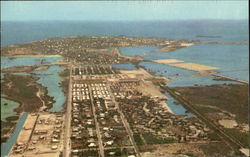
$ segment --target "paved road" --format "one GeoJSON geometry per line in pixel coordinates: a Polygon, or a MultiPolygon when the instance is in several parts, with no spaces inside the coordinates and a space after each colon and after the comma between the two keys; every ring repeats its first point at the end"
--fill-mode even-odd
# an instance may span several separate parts
{"type": "Polygon", "coordinates": [[[68,92],[67,107],[65,117],[65,129],[64,142],[63,157],[69,157],[70,155],[71,148],[70,143],[71,126],[71,116],[72,100],[72,65],[68,65],[70,66],[69,70],[70,68],[69,83],[68,92]]]}
{"type": "Polygon", "coordinates": [[[92,90],[89,84],[88,89],[89,87],[90,99],[91,101],[93,114],[95,122],[97,136],[98,138],[98,142],[100,154],[100,157],[104,157],[105,156],[104,154],[104,150],[102,138],[101,136],[99,124],[97,120],[97,117],[94,104],[93,99],[92,90]]]}
{"type": "Polygon", "coordinates": [[[110,82],[108,80],[107,82],[107,86],[108,84],[107,89],[108,89],[113,102],[114,102],[117,109],[121,117],[122,121],[129,136],[129,138],[133,146],[137,157],[141,157],[140,153],[139,152],[138,148],[133,137],[133,133],[129,125],[129,124],[126,119],[124,115],[120,109],[119,105],[116,101],[112,91],[111,90],[110,86],[111,86],[110,82]]]}

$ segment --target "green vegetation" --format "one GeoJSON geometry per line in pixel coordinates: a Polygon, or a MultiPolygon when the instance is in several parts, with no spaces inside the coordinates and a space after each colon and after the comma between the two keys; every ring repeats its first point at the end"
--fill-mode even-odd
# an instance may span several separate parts
{"type": "Polygon", "coordinates": [[[65,68],[61,73],[60,71],[59,76],[62,77],[68,77],[70,74],[70,70],[67,68],[65,68]]]}
{"type": "Polygon", "coordinates": [[[141,138],[140,134],[136,133],[137,134],[133,134],[134,139],[136,143],[136,145],[143,145],[144,143],[142,139],[141,138]]]}
{"type": "Polygon", "coordinates": [[[207,113],[221,112],[217,109],[211,108],[210,107],[202,106],[200,106],[196,105],[194,106],[193,106],[198,112],[206,114],[207,113]]]}
{"type": "MultiPolygon", "coordinates": [[[[232,113],[236,115],[236,121],[240,123],[248,123],[248,119],[245,117],[248,117],[248,85],[235,84],[233,85],[213,85],[209,86],[189,87],[175,87],[171,89],[173,89],[179,93],[187,100],[192,104],[199,104],[211,106],[214,106],[232,113]]],[[[204,109],[210,112],[213,110],[209,109],[204,109]]],[[[205,110],[201,112],[205,113],[205,110]]]]}
{"type": "Polygon", "coordinates": [[[162,82],[167,81],[163,78],[148,78],[150,79],[145,79],[145,81],[164,81],[162,82]]]}
{"type": "Polygon", "coordinates": [[[225,128],[225,130],[224,128],[225,132],[232,136],[241,142],[246,148],[249,147],[249,137],[248,133],[245,133],[238,130],[234,129],[225,128]]]}
{"type": "Polygon", "coordinates": [[[204,153],[207,156],[219,156],[217,155],[222,156],[233,156],[232,154],[233,152],[227,144],[220,142],[222,143],[211,143],[203,145],[200,146],[200,148],[204,153]]]}
{"type": "Polygon", "coordinates": [[[19,116],[17,115],[15,116],[7,117],[6,120],[9,121],[15,121],[19,119],[19,116]]]}
{"type": "Polygon", "coordinates": [[[17,116],[13,116],[6,118],[6,121],[2,121],[1,119],[1,143],[3,143],[7,141],[9,133],[10,135],[11,133],[11,132],[14,128],[16,124],[19,117],[19,115],[15,115],[17,116]]]}
{"type": "Polygon", "coordinates": [[[217,133],[213,132],[209,133],[208,134],[208,138],[212,140],[219,141],[220,139],[220,138],[217,133]]]}
{"type": "Polygon", "coordinates": [[[78,156],[83,157],[96,156],[98,156],[98,152],[95,150],[88,150],[80,153],[78,153],[78,156]]]}
{"type": "Polygon", "coordinates": [[[146,140],[147,144],[163,144],[172,143],[175,141],[172,139],[168,139],[170,140],[165,139],[161,139],[154,136],[150,134],[146,133],[147,134],[143,134],[144,139],[146,140]]]}
{"type": "Polygon", "coordinates": [[[40,93],[43,93],[42,99],[48,104],[53,101],[53,98],[47,96],[47,90],[35,81],[39,78],[27,75],[23,75],[5,74],[4,81],[2,84],[1,89],[1,93],[5,95],[7,99],[13,100],[21,104],[18,108],[15,109],[16,112],[20,112],[24,111],[29,112],[37,111],[42,105],[42,101],[40,99],[37,95],[39,88],[41,89],[40,93]]]}
{"type": "Polygon", "coordinates": [[[217,77],[213,78],[213,80],[220,81],[233,81],[231,80],[226,78],[220,77],[217,77]]]}
{"type": "Polygon", "coordinates": [[[115,149],[113,149],[105,150],[104,154],[106,155],[104,156],[113,156],[109,154],[109,153],[113,152],[116,154],[114,156],[121,156],[122,154],[121,149],[117,148],[115,149]]]}

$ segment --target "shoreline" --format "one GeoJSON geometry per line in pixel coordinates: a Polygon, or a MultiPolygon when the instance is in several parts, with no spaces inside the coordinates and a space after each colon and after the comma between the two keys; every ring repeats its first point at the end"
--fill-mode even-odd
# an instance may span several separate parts
{"type": "Polygon", "coordinates": [[[31,57],[62,57],[62,56],[57,54],[53,55],[46,55],[40,54],[34,55],[29,54],[25,55],[1,55],[1,57],[6,57],[17,58],[21,58],[28,57],[26,58],[31,57]]]}

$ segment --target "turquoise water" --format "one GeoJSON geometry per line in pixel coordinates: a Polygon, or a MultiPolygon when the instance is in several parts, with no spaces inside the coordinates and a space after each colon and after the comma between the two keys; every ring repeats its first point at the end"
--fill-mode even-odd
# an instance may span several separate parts
{"type": "Polygon", "coordinates": [[[164,76],[172,80],[166,84],[169,86],[185,86],[204,85],[222,84],[226,83],[227,84],[231,83],[232,84],[238,84],[237,82],[231,81],[221,81],[213,80],[214,77],[212,76],[195,76],[196,72],[179,68],[171,66],[165,64],[161,64],[152,62],[141,62],[140,65],[146,68],[146,70],[153,72],[155,72],[156,75],[164,76]]]}
{"type": "Polygon", "coordinates": [[[17,66],[32,66],[37,65],[48,64],[62,59],[62,57],[58,57],[60,56],[56,57],[19,57],[15,58],[5,57],[1,57],[1,69],[17,66]]]}
{"type": "Polygon", "coordinates": [[[122,69],[131,70],[135,70],[136,68],[133,64],[129,63],[130,64],[113,64],[112,67],[115,68],[122,69]]]}
{"type": "Polygon", "coordinates": [[[20,104],[14,101],[9,100],[2,97],[4,95],[1,95],[1,120],[4,121],[6,120],[6,118],[11,116],[16,115],[16,112],[14,112],[14,109],[18,107],[19,105],[20,104]],[[4,104],[6,103],[9,104],[5,106],[4,104]]]}
{"type": "Polygon", "coordinates": [[[28,113],[23,113],[19,118],[19,119],[14,130],[14,131],[8,139],[6,143],[2,143],[1,146],[1,157],[3,157],[8,156],[8,155],[15,143],[22,128],[28,115],[28,113]]]}
{"type": "Polygon", "coordinates": [[[56,102],[54,103],[52,108],[49,110],[54,112],[59,111],[63,108],[63,105],[66,99],[61,87],[60,87],[59,83],[61,82],[61,77],[57,74],[60,73],[63,69],[63,68],[57,65],[51,65],[48,69],[44,70],[35,71],[34,74],[39,77],[39,80],[37,82],[41,84],[45,87],[47,87],[48,93],[49,96],[53,97],[56,102]]]}
{"type": "MultiPolygon", "coordinates": [[[[56,101],[51,109],[51,111],[60,111],[66,99],[61,87],[60,88],[59,84],[61,81],[61,77],[57,74],[63,70],[63,68],[57,65],[50,65],[48,69],[36,71],[32,72],[40,79],[37,82],[41,84],[48,89],[48,95],[54,98],[55,102],[56,101]]],[[[62,57],[52,56],[54,57],[26,57],[14,58],[10,59],[9,57],[1,57],[1,69],[15,66],[30,65],[30,66],[37,65],[48,64],[62,59],[62,57]],[[41,59],[42,61],[43,59],[42,64],[41,63],[41,59]]],[[[25,74],[27,75],[29,73],[17,73],[20,74],[25,74]]],[[[2,80],[3,76],[1,73],[1,78],[2,80]]]]}
{"type": "Polygon", "coordinates": [[[248,64],[249,64],[248,57],[249,59],[248,49],[248,45],[224,45],[197,44],[199,45],[195,45],[170,52],[166,53],[151,53],[145,56],[146,59],[178,59],[182,60],[186,62],[192,62],[200,64],[202,64],[210,66],[218,67],[219,69],[213,71],[217,71],[222,74],[228,76],[246,81],[249,81],[248,73],[249,69],[248,64]]]}
{"type": "Polygon", "coordinates": [[[159,49],[159,47],[153,46],[137,46],[135,47],[120,47],[119,49],[122,55],[127,56],[136,56],[146,54],[154,50],[159,49]]]}
{"type": "Polygon", "coordinates": [[[191,117],[195,116],[191,113],[187,112],[187,110],[180,104],[176,104],[173,102],[177,102],[173,97],[168,94],[164,94],[168,97],[168,100],[165,102],[167,103],[169,108],[173,111],[174,114],[179,115],[190,117],[191,117]]]}

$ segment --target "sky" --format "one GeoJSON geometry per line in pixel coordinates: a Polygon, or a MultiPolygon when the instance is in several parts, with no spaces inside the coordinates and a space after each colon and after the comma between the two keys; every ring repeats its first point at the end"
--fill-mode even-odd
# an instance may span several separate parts
{"type": "Polygon", "coordinates": [[[173,20],[208,19],[230,19],[234,20],[243,19],[248,19],[248,0],[232,1],[221,0],[215,1],[216,0],[206,1],[171,1],[1,1],[1,21],[30,21],[53,20],[63,20],[86,21],[129,21],[162,20],[173,20]]]}

